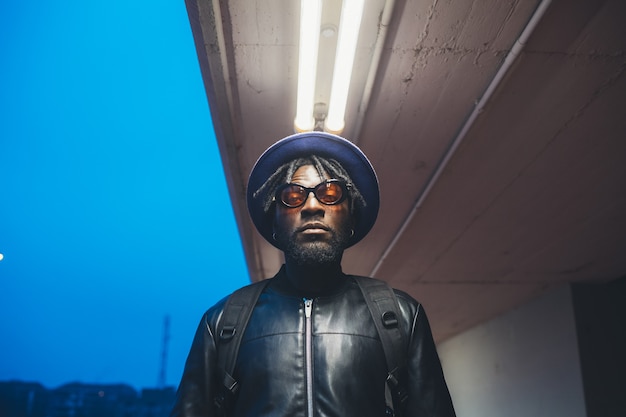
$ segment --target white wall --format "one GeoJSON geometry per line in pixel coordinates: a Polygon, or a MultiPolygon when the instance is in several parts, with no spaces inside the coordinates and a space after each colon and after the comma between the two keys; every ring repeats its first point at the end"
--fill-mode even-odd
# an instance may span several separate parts
{"type": "Polygon", "coordinates": [[[570,286],[564,286],[549,292],[523,306],[447,340],[437,347],[458,417],[586,417],[582,379],[570,286]]]}

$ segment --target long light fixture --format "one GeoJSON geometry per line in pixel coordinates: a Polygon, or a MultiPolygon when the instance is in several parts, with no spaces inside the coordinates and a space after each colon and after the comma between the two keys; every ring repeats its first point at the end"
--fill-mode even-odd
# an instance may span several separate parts
{"type": "MultiPolygon", "coordinates": [[[[343,0],[339,28],[338,38],[328,111],[323,128],[330,133],[341,134],[345,126],[345,112],[363,11],[364,5],[364,0],[343,0]]],[[[315,128],[314,108],[315,104],[315,87],[317,72],[317,64],[321,18],[321,0],[301,0],[299,57],[297,103],[296,116],[294,124],[296,132],[310,131],[315,128]]]]}
{"type": "Polygon", "coordinates": [[[298,70],[297,103],[296,116],[294,122],[294,128],[296,132],[312,131],[315,126],[315,119],[313,114],[319,43],[319,39],[321,20],[322,4],[322,0],[301,0],[300,27],[299,59],[298,70]]]}
{"type": "Polygon", "coordinates": [[[333,74],[329,107],[327,117],[325,121],[325,130],[331,133],[341,134],[345,126],[345,112],[356,50],[363,11],[364,4],[364,0],[343,0],[338,37],[338,43],[333,74]]]}

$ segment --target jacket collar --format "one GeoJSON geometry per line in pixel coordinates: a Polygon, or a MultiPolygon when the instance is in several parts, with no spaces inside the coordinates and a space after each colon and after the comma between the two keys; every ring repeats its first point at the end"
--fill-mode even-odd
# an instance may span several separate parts
{"type": "Polygon", "coordinates": [[[331,276],[320,277],[320,287],[313,289],[306,289],[298,287],[296,279],[291,279],[287,276],[285,264],[272,279],[269,287],[280,293],[291,296],[295,296],[305,298],[314,298],[335,295],[341,293],[346,289],[349,282],[349,276],[345,274],[340,270],[331,276]]]}

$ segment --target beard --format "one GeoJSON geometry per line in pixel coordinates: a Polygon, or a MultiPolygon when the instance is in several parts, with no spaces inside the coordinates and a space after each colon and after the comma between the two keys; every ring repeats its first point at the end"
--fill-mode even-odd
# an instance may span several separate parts
{"type": "Polygon", "coordinates": [[[286,257],[299,266],[317,268],[332,265],[340,262],[344,251],[347,247],[352,234],[350,227],[348,226],[338,230],[333,229],[329,230],[330,236],[325,239],[312,239],[301,241],[301,237],[298,232],[292,232],[289,234],[277,232],[276,237],[277,241],[284,252],[286,257]]]}

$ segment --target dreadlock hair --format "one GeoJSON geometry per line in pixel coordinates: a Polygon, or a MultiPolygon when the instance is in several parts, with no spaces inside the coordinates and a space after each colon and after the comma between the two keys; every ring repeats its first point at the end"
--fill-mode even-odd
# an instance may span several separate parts
{"type": "Polygon", "coordinates": [[[274,202],[274,197],[278,187],[291,181],[294,173],[299,168],[305,165],[313,165],[321,179],[340,179],[351,185],[348,189],[348,196],[351,203],[350,206],[351,213],[354,213],[355,207],[365,207],[367,203],[358,189],[354,184],[350,176],[339,162],[334,159],[321,157],[316,155],[311,155],[304,157],[298,158],[282,165],[253,193],[253,198],[263,197],[262,205],[265,213],[268,214],[274,202]]]}

